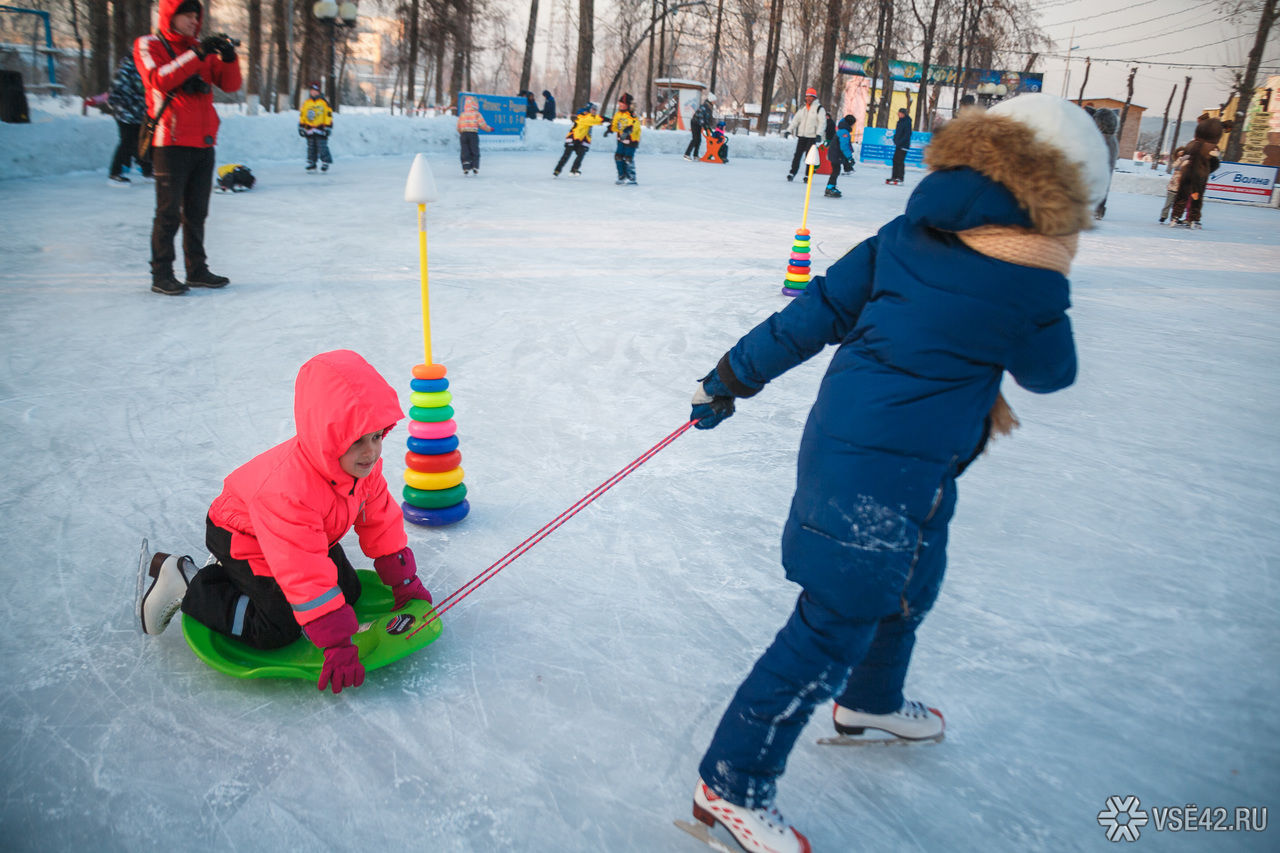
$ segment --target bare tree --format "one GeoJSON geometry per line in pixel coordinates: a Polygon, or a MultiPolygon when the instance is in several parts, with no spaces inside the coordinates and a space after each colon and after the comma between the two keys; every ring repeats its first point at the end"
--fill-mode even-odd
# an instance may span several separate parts
{"type": "Polygon", "coordinates": [[[929,73],[935,36],[937,31],[937,20],[942,0],[932,0],[930,18],[927,24],[923,19],[917,7],[916,0],[911,0],[913,14],[923,32],[923,54],[921,66],[921,96],[917,100],[915,120],[915,126],[922,130],[926,129],[924,119],[926,112],[926,99],[923,95],[929,77],[929,73]]]}
{"type": "Polygon", "coordinates": [[[1090,75],[1091,67],[1091,57],[1086,57],[1086,64],[1085,71],[1077,99],[1078,103],[1083,102],[1085,89],[1090,75]]]}
{"type": "Polygon", "coordinates": [[[1247,64],[1239,86],[1239,95],[1233,119],[1233,130],[1230,135],[1224,157],[1226,161],[1239,162],[1243,149],[1245,119],[1254,91],[1258,69],[1261,62],[1263,50],[1276,21],[1278,0],[1262,0],[1258,27],[1253,46],[1250,51],[1247,64]]]}
{"type": "MultiPolygon", "coordinates": [[[[89,68],[90,75],[88,93],[98,93],[107,89],[111,81],[110,54],[111,47],[110,38],[110,23],[106,3],[101,0],[90,0],[89,5],[89,29],[91,54],[89,68]]],[[[73,9],[77,0],[72,0],[73,9]]]]}
{"type": "Polygon", "coordinates": [[[818,89],[820,102],[831,108],[836,60],[836,49],[839,36],[842,4],[840,0],[827,0],[827,5],[820,64],[818,89]]]}
{"type": "Polygon", "coordinates": [[[248,34],[248,69],[247,94],[253,96],[261,96],[262,72],[262,19],[261,0],[248,0],[249,29],[248,34]]]}
{"type": "Polygon", "coordinates": [[[419,24],[421,16],[420,0],[410,0],[407,11],[407,25],[408,53],[406,73],[406,93],[405,98],[406,114],[411,114],[416,103],[416,69],[418,64],[419,36],[419,24]]]}
{"type": "Polygon", "coordinates": [[[537,24],[537,17],[539,4],[537,0],[531,0],[531,8],[525,43],[525,48],[519,86],[519,91],[527,91],[530,83],[533,56],[537,24]]]}
{"type": "Polygon", "coordinates": [[[579,16],[578,39],[573,96],[570,108],[590,101],[591,85],[591,76],[594,54],[594,0],[579,0],[579,16]]]}
{"type": "Polygon", "coordinates": [[[290,92],[289,82],[290,74],[290,59],[288,47],[288,26],[286,12],[286,0],[273,0],[272,11],[272,26],[275,57],[274,93],[276,102],[272,109],[279,109],[281,97],[287,97],[290,92]]]}
{"type": "Polygon", "coordinates": [[[778,65],[778,52],[781,33],[783,0],[771,0],[768,33],[765,58],[764,77],[762,86],[761,107],[758,128],[761,135],[765,135],[768,130],[768,121],[773,102],[775,78],[778,65]]]}
{"type": "Polygon", "coordinates": [[[1130,71],[1127,82],[1127,96],[1121,113],[1119,130],[1117,136],[1117,141],[1123,139],[1125,127],[1134,91],[1134,81],[1138,68],[1135,65],[1130,71]]]}

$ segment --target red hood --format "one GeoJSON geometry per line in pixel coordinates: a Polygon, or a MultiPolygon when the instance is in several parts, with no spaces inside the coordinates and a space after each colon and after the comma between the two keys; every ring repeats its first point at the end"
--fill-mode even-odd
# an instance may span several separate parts
{"type": "MultiPolygon", "coordinates": [[[[171,20],[178,8],[184,0],[159,0],[158,28],[162,36],[172,44],[176,42],[186,43],[188,38],[171,30],[171,20]]],[[[202,4],[195,36],[193,40],[199,40],[203,25],[203,4],[202,4]]]]}
{"type": "MultiPolygon", "coordinates": [[[[377,430],[388,429],[404,417],[396,393],[377,371],[357,353],[346,349],[319,354],[302,365],[295,384],[294,413],[298,444],[306,460],[332,482],[343,482],[351,477],[340,469],[339,459],[358,438],[377,430]]],[[[166,0],[172,6],[179,0],[166,0]]]]}

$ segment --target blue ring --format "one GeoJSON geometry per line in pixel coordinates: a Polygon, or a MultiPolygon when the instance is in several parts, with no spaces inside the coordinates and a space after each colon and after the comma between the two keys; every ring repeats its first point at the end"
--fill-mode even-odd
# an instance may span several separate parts
{"type": "Polygon", "coordinates": [[[446,390],[450,382],[446,379],[430,380],[416,379],[411,379],[411,390],[415,392],[436,392],[446,390]]]}
{"type": "Polygon", "coordinates": [[[450,453],[458,448],[459,444],[458,436],[454,435],[439,439],[421,439],[410,436],[407,440],[407,447],[412,452],[425,455],[434,455],[450,453]]]}
{"type": "Polygon", "coordinates": [[[805,260],[789,259],[788,264],[792,266],[801,267],[809,267],[811,264],[811,260],[805,260]]]}
{"type": "Polygon", "coordinates": [[[422,526],[443,526],[455,523],[466,517],[470,510],[469,502],[465,499],[459,503],[452,506],[438,509],[427,509],[416,507],[406,502],[402,503],[402,511],[406,520],[412,523],[422,526]]]}

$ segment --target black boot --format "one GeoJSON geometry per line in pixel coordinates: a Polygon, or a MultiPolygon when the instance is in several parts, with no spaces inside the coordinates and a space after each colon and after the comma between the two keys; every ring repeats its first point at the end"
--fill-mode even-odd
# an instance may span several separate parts
{"type": "Polygon", "coordinates": [[[153,292],[169,295],[182,295],[187,292],[188,287],[179,281],[170,273],[166,273],[158,276],[154,276],[151,288],[153,292]]]}
{"type": "Polygon", "coordinates": [[[185,284],[192,287],[221,288],[229,283],[231,279],[213,273],[206,267],[201,270],[187,276],[185,284]]]}

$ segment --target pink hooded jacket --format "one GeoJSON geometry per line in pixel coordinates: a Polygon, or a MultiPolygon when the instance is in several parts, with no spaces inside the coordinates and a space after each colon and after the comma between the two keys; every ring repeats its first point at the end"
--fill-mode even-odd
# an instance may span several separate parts
{"type": "Polygon", "coordinates": [[[338,460],[360,436],[391,427],[404,416],[394,390],[360,355],[347,349],[317,355],[302,366],[296,379],[294,409],[297,435],[248,461],[225,478],[223,491],[209,509],[211,522],[231,532],[231,557],[248,561],[255,574],[271,577],[279,584],[302,626],[347,604],[337,584],[336,569],[326,552],[354,526],[364,555],[374,559],[398,552],[408,544],[402,514],[388,490],[380,459],[368,476],[358,479],[343,471],[338,460]]]}

